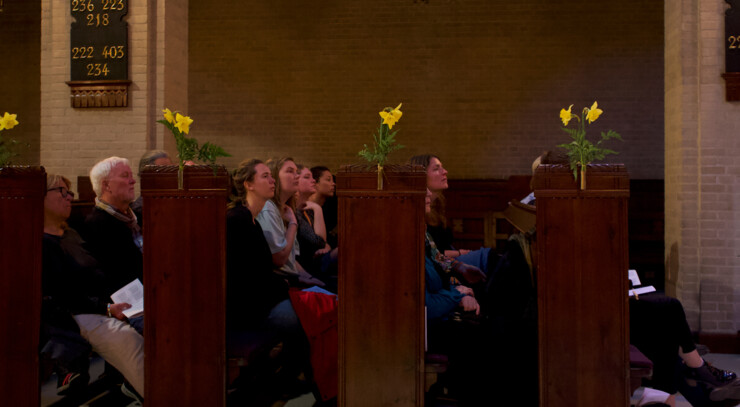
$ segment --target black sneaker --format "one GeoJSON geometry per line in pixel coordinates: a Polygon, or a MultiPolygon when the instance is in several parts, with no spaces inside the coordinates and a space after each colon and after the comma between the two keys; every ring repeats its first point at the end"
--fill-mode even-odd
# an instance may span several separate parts
{"type": "Polygon", "coordinates": [[[704,361],[704,364],[698,368],[687,368],[687,379],[694,380],[703,384],[710,390],[709,396],[712,401],[720,401],[730,399],[740,399],[740,382],[734,372],[726,370],[719,369],[704,361]]]}

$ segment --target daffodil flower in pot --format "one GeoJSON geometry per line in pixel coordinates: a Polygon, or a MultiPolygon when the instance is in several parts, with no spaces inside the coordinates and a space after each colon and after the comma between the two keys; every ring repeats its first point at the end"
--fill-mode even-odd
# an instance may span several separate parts
{"type": "Polygon", "coordinates": [[[196,160],[213,166],[215,175],[215,163],[218,157],[230,157],[230,155],[220,146],[207,142],[200,146],[195,138],[187,137],[194,119],[177,112],[173,112],[166,108],[162,110],[165,119],[156,121],[167,127],[173,134],[175,138],[179,168],[178,173],[178,188],[183,190],[183,171],[186,163],[196,160]]]}
{"type": "Polygon", "coordinates": [[[376,163],[378,172],[378,190],[383,190],[383,167],[387,160],[388,154],[396,150],[403,148],[404,146],[396,143],[395,137],[398,131],[391,131],[392,127],[398,122],[402,115],[400,109],[402,105],[401,103],[395,108],[387,107],[378,113],[381,119],[376,135],[373,135],[374,143],[372,150],[365,143],[362,150],[357,154],[361,157],[372,163],[376,163]]]}
{"type": "Polygon", "coordinates": [[[586,175],[587,165],[596,160],[603,160],[606,155],[611,154],[619,154],[616,151],[601,147],[602,143],[610,139],[617,139],[622,141],[621,137],[617,132],[610,130],[601,133],[601,139],[594,144],[586,138],[586,122],[590,124],[597,120],[603,112],[595,101],[590,108],[585,106],[579,117],[571,112],[572,104],[567,109],[561,109],[560,114],[560,118],[564,125],[563,130],[568,133],[572,140],[571,142],[558,145],[558,147],[566,149],[571,171],[577,181],[579,168],[580,169],[581,177],[580,189],[586,189],[586,175]],[[566,127],[572,119],[576,119],[577,124],[575,128],[566,127]]]}
{"type": "Polygon", "coordinates": [[[19,143],[13,139],[5,140],[2,135],[2,130],[9,130],[20,123],[16,120],[17,115],[6,112],[4,114],[0,119],[0,167],[4,167],[11,164],[11,159],[18,155],[13,148],[19,143]]]}

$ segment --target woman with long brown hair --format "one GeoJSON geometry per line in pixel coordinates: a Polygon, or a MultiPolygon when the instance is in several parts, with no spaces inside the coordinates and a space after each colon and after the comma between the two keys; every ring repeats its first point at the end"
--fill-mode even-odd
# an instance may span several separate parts
{"type": "Polygon", "coordinates": [[[275,182],[275,196],[266,202],[256,219],[260,224],[272,254],[273,265],[275,272],[287,278],[292,285],[301,285],[306,286],[313,285],[324,286],[324,283],[310,275],[296,260],[299,250],[296,243],[298,225],[295,214],[295,194],[298,189],[299,176],[296,165],[293,159],[289,157],[277,159],[270,159],[265,163],[270,170],[275,182]]]}
{"type": "MultiPolygon", "coordinates": [[[[454,259],[463,265],[470,265],[486,273],[488,272],[488,258],[490,254],[490,248],[484,248],[474,251],[453,248],[452,230],[448,227],[445,215],[445,198],[443,193],[448,187],[447,171],[443,166],[437,155],[425,154],[411,157],[409,163],[423,166],[427,173],[427,187],[431,194],[431,207],[426,216],[427,232],[441,255],[449,260],[454,259]]],[[[472,284],[482,278],[479,273],[471,272],[470,276],[474,281],[467,281],[472,284]]]]}

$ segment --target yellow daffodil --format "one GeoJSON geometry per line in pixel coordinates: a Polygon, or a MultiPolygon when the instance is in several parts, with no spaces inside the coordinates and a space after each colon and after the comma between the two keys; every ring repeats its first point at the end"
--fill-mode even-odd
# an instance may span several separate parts
{"type": "Polygon", "coordinates": [[[598,109],[596,100],[589,110],[588,111],[587,116],[587,120],[591,123],[597,119],[603,112],[603,110],[599,109],[598,109]]]}
{"type": "Polygon", "coordinates": [[[401,118],[402,114],[400,110],[402,103],[400,103],[395,109],[387,110],[390,108],[387,108],[379,113],[379,114],[383,120],[383,124],[387,124],[390,130],[396,122],[401,118]]]}
{"type": "Polygon", "coordinates": [[[176,121],[175,126],[181,133],[188,134],[189,132],[189,127],[193,122],[194,121],[187,116],[184,116],[177,112],[176,117],[176,121]]]}
{"type": "Polygon", "coordinates": [[[6,111],[1,119],[0,117],[0,130],[7,129],[11,129],[15,126],[19,124],[19,123],[16,119],[17,115],[15,114],[10,114],[6,111]]]}
{"type": "Polygon", "coordinates": [[[168,107],[161,111],[164,113],[164,118],[167,122],[172,123],[176,122],[173,114],[168,107]]]}
{"type": "Polygon", "coordinates": [[[573,116],[571,112],[572,107],[572,103],[567,110],[563,109],[561,109],[560,113],[560,117],[565,127],[566,126],[567,126],[569,122],[572,118],[573,116]]]}

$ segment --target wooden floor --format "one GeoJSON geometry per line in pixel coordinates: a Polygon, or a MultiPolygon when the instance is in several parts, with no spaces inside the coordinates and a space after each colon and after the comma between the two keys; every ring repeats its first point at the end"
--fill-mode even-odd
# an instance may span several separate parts
{"type": "MultiPolygon", "coordinates": [[[[76,404],[67,402],[61,397],[56,395],[56,376],[52,376],[52,378],[42,385],[41,392],[41,407],[52,407],[75,406],[76,404]]],[[[87,405],[91,407],[136,407],[141,404],[121,396],[110,394],[100,394],[95,395],[100,397],[95,400],[82,405],[87,405]]],[[[736,372],[740,372],[740,354],[718,354],[708,353],[704,358],[714,365],[724,369],[728,369],[736,372]]],[[[315,399],[312,394],[308,393],[286,401],[277,401],[272,407],[310,407],[314,405],[315,399]]],[[[97,377],[103,372],[103,364],[102,359],[94,359],[91,365],[91,377],[97,377]]],[[[692,407],[680,394],[677,398],[676,407],[692,407]]],[[[640,388],[635,393],[632,398],[631,402],[636,403],[639,399],[644,389],[640,388]]]]}

